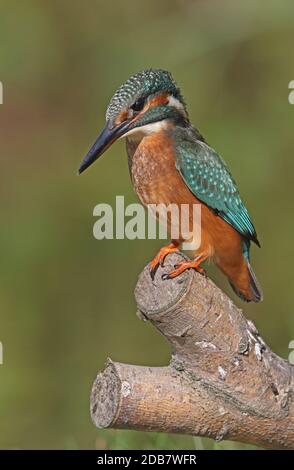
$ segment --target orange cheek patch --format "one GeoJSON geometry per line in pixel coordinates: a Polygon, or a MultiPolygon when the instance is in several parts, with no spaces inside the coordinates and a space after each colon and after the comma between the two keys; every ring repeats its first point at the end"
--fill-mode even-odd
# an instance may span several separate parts
{"type": "Polygon", "coordinates": [[[153,100],[148,101],[141,112],[134,118],[134,121],[139,120],[140,118],[147,110],[157,106],[167,104],[169,99],[169,95],[167,94],[161,94],[156,96],[152,99],[153,100]]]}
{"type": "Polygon", "coordinates": [[[115,120],[115,125],[121,124],[123,122],[128,118],[128,111],[126,110],[121,111],[120,113],[115,120]]]}
{"type": "Polygon", "coordinates": [[[145,110],[150,108],[155,107],[159,105],[164,105],[168,103],[168,95],[166,94],[161,94],[156,96],[148,103],[148,104],[145,110]]]}
{"type": "MultiPolygon", "coordinates": [[[[134,121],[138,119],[149,109],[155,107],[159,105],[163,105],[168,103],[169,95],[165,93],[164,94],[156,95],[153,99],[148,102],[147,103],[141,112],[136,115],[133,120],[135,120],[134,121]]],[[[115,125],[119,125],[120,124],[129,118],[129,113],[127,109],[124,110],[118,115],[115,120],[115,125]]]]}

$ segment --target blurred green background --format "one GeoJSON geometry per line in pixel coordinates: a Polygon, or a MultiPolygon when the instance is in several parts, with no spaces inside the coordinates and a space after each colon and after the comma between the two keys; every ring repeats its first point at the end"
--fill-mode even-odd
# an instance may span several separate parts
{"type": "Polygon", "coordinates": [[[293,48],[294,1],[164,0],[158,1],[62,0],[46,2],[27,0],[1,0],[0,31],[0,76],[4,89],[4,102],[0,107],[1,198],[0,265],[1,312],[0,337],[4,351],[4,364],[0,366],[0,448],[144,448],[178,449],[247,447],[232,443],[215,444],[208,439],[110,430],[96,431],[89,418],[89,392],[96,372],[104,366],[107,356],[119,361],[145,365],[163,365],[169,362],[169,349],[164,340],[153,327],[137,320],[132,293],[139,273],[161,245],[161,241],[98,241],[93,238],[93,207],[100,202],[114,203],[115,195],[125,195],[128,202],[138,201],[131,187],[123,142],[118,143],[82,177],[75,176],[78,164],[103,125],[106,106],[115,89],[134,72],[151,66],[169,69],[184,92],[192,121],[229,164],[255,223],[262,247],[252,249],[252,263],[264,290],[264,303],[257,305],[246,305],[239,301],[218,273],[210,268],[211,275],[245,311],[277,354],[288,357],[290,340],[294,338],[294,325],[292,284],[293,235],[294,107],[288,103],[288,83],[294,79],[293,48]]]}

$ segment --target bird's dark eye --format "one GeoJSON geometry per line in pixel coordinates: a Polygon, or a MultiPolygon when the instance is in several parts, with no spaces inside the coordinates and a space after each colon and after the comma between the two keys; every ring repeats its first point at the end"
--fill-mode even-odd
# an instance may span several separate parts
{"type": "Polygon", "coordinates": [[[131,107],[131,109],[137,112],[142,110],[144,106],[145,102],[145,99],[143,98],[139,98],[139,99],[135,101],[131,107]]]}

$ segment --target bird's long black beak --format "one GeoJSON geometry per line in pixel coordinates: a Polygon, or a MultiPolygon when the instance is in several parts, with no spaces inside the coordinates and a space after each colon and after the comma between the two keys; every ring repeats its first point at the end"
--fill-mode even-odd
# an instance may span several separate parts
{"type": "Polygon", "coordinates": [[[108,122],[93,145],[85,157],[82,161],[78,170],[78,174],[80,174],[84,171],[102,155],[118,138],[124,135],[127,131],[130,125],[130,121],[126,121],[116,126],[111,126],[108,122]]]}

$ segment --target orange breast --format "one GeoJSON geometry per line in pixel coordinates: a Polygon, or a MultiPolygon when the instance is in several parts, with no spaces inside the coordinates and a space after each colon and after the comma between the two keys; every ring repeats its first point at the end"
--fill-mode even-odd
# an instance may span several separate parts
{"type": "Polygon", "coordinates": [[[214,214],[208,207],[195,197],[186,185],[182,177],[175,166],[175,157],[172,136],[164,130],[145,137],[140,141],[134,141],[128,140],[127,145],[129,160],[130,171],[134,187],[141,201],[144,205],[155,204],[166,204],[164,205],[177,204],[180,208],[182,203],[190,205],[190,230],[193,226],[192,215],[192,205],[197,203],[201,205],[201,243],[196,253],[204,253],[208,256],[214,256],[218,258],[227,252],[229,254],[237,250],[239,257],[242,252],[241,247],[241,237],[233,228],[219,217],[214,214]]]}

